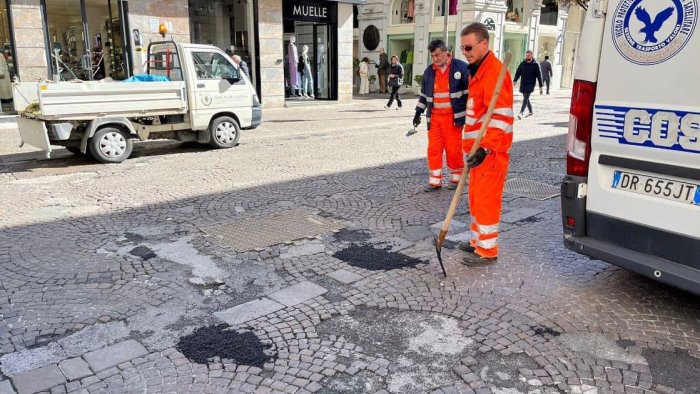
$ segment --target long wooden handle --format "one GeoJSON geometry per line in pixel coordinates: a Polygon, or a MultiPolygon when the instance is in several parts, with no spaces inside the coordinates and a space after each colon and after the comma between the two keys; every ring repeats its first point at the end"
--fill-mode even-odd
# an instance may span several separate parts
{"type": "MultiPolygon", "coordinates": [[[[499,73],[494,92],[491,99],[486,115],[484,117],[481,127],[468,156],[470,157],[479,149],[481,140],[487,129],[495,108],[498,99],[500,95],[506,72],[512,56],[510,52],[507,52],[504,59],[503,64],[499,73]]],[[[446,218],[439,233],[436,247],[441,248],[449,229],[450,224],[461,198],[461,194],[469,172],[468,168],[464,168],[447,213],[446,218]]]]}

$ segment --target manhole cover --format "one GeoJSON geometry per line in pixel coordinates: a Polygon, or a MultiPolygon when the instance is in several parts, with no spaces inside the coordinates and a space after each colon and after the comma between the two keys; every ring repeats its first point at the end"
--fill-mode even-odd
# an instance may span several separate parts
{"type": "Polygon", "coordinates": [[[314,237],[323,233],[340,229],[345,227],[338,223],[304,211],[292,210],[265,217],[244,219],[222,225],[213,226],[202,228],[204,232],[217,238],[225,245],[232,247],[238,252],[242,252],[282,243],[290,242],[298,239],[314,237]]]}
{"type": "Polygon", "coordinates": [[[206,364],[217,357],[221,360],[228,360],[237,364],[262,368],[264,364],[277,358],[276,352],[271,352],[271,345],[263,345],[259,338],[249,331],[239,332],[233,330],[226,324],[200,327],[191,334],[180,338],[176,347],[186,358],[195,363],[206,364]]]}
{"type": "Polygon", "coordinates": [[[390,252],[384,249],[378,249],[368,244],[354,244],[343,250],[336,252],[333,257],[356,267],[373,271],[378,270],[385,270],[400,269],[406,267],[414,267],[422,261],[396,252],[390,252]]]}
{"type": "Polygon", "coordinates": [[[560,195],[560,191],[559,187],[539,182],[521,178],[514,178],[506,181],[504,191],[507,193],[541,201],[560,195]]]}

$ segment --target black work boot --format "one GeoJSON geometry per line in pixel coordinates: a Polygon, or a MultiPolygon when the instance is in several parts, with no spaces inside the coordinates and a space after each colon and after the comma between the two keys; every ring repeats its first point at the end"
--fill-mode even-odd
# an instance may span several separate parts
{"type": "Polygon", "coordinates": [[[478,254],[472,252],[464,256],[462,262],[465,265],[469,267],[486,267],[495,265],[497,261],[497,257],[490,258],[486,257],[479,256],[478,254]]]}
{"type": "Polygon", "coordinates": [[[463,251],[465,252],[472,253],[475,251],[475,247],[470,244],[470,242],[461,242],[458,244],[458,248],[463,251]]]}

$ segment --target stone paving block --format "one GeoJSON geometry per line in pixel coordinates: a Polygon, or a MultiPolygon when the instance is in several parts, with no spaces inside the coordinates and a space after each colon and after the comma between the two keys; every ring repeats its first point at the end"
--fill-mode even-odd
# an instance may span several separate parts
{"type": "Polygon", "coordinates": [[[283,289],[269,295],[268,297],[275,301],[283,304],[286,306],[293,306],[326,293],[326,289],[309,281],[305,281],[300,283],[283,289]]]}
{"type": "Polygon", "coordinates": [[[135,340],[127,340],[127,341],[119,343],[94,351],[88,353],[83,356],[92,370],[96,373],[118,365],[122,363],[138,357],[142,357],[148,354],[148,350],[135,340]]]}
{"type": "Polygon", "coordinates": [[[519,208],[501,215],[501,221],[507,223],[516,223],[520,221],[545,212],[545,211],[541,209],[531,208],[519,208]]]}
{"type": "Polygon", "coordinates": [[[4,381],[0,381],[0,394],[15,394],[15,392],[10,382],[11,381],[6,380],[4,381]]]}
{"type": "Polygon", "coordinates": [[[18,375],[13,377],[12,381],[17,389],[18,394],[33,393],[45,391],[55,386],[66,383],[66,379],[56,364],[53,364],[46,367],[35,369],[18,375]]]}
{"type": "Polygon", "coordinates": [[[222,320],[230,325],[237,325],[266,315],[280,310],[284,308],[284,305],[268,299],[264,297],[263,299],[255,300],[221,311],[213,313],[215,314],[213,315],[222,320]]]}
{"type": "Polygon", "coordinates": [[[59,367],[68,380],[71,381],[84,378],[93,374],[88,365],[83,359],[78,357],[76,358],[65,360],[59,363],[59,367]]]}
{"type": "Polygon", "coordinates": [[[357,281],[363,278],[363,277],[359,275],[349,271],[342,269],[337,270],[326,274],[330,277],[344,284],[349,284],[353,282],[357,281]]]}

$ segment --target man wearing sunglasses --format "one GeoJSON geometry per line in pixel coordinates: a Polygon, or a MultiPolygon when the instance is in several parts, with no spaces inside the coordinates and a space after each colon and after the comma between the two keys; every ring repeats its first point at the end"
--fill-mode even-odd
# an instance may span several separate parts
{"type": "Polygon", "coordinates": [[[465,120],[469,73],[468,66],[463,60],[453,59],[444,41],[440,40],[433,40],[428,47],[433,63],[424,71],[421,87],[421,91],[413,122],[414,127],[419,125],[421,121],[421,115],[425,110],[428,129],[428,159],[429,179],[428,184],[424,187],[424,191],[429,192],[441,189],[442,185],[443,151],[446,155],[447,165],[451,172],[448,189],[452,190],[456,188],[464,168],[464,163],[461,145],[461,135],[465,120]]]}
{"type": "MultiPolygon", "coordinates": [[[[471,216],[471,241],[459,244],[459,248],[467,253],[462,260],[464,264],[472,267],[493,265],[498,259],[498,230],[501,211],[501,201],[509,160],[509,150],[511,146],[514,117],[513,106],[513,85],[510,75],[506,75],[492,116],[478,149],[466,162],[470,171],[468,197],[471,216]]],[[[462,53],[468,61],[470,70],[469,95],[466,112],[465,129],[463,135],[463,149],[466,154],[470,151],[480,130],[496,86],[497,79],[503,64],[489,49],[489,32],[484,24],[476,22],[465,27],[460,35],[462,53]]]]}

